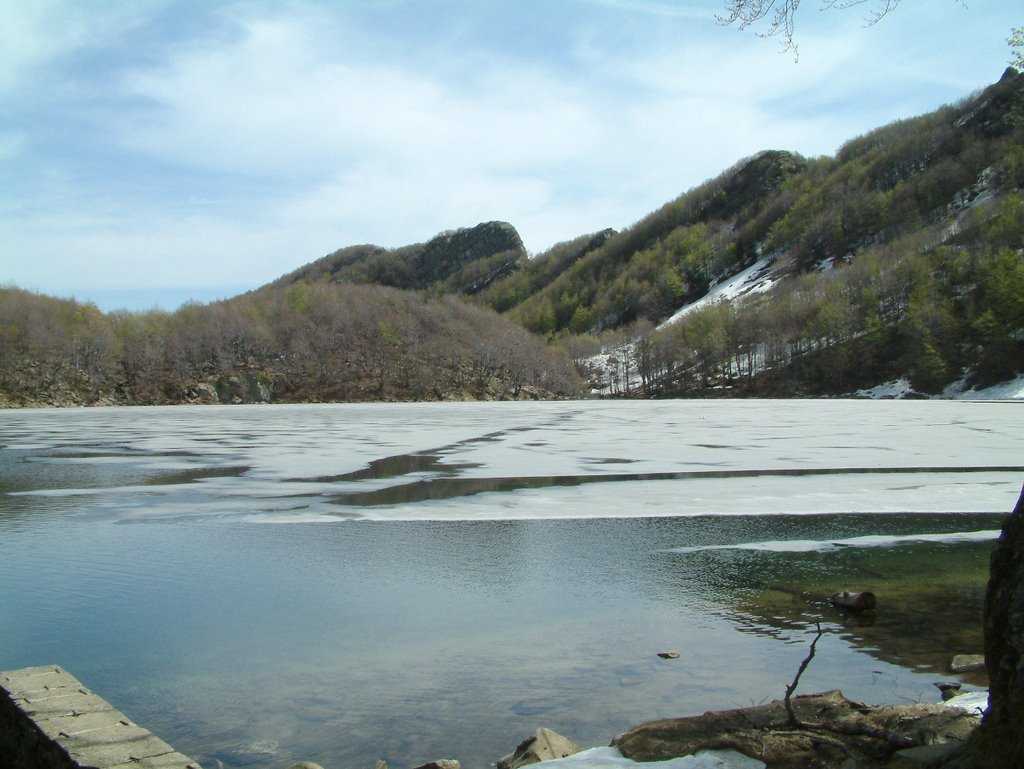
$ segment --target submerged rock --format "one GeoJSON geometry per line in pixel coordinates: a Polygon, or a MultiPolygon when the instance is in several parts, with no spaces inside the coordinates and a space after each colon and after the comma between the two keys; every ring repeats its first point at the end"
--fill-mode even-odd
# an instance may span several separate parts
{"type": "Polygon", "coordinates": [[[834,606],[860,612],[861,611],[870,611],[875,609],[877,605],[877,599],[874,593],[869,591],[857,592],[842,591],[831,596],[830,601],[834,606]]]}

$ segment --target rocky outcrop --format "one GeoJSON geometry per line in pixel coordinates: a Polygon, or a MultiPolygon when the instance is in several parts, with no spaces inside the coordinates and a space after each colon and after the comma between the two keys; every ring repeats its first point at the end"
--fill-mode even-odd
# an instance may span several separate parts
{"type": "Polygon", "coordinates": [[[442,232],[427,242],[389,250],[371,244],[344,248],[305,266],[274,282],[271,286],[286,286],[301,282],[322,282],[373,284],[408,290],[435,288],[454,293],[473,294],[482,290],[496,280],[517,268],[527,255],[523,242],[515,227],[506,222],[494,221],[481,223],[473,227],[442,232]]]}
{"type": "Polygon", "coordinates": [[[415,273],[424,288],[432,284],[444,281],[449,283],[448,288],[460,293],[475,293],[483,289],[497,278],[513,269],[520,259],[526,256],[525,247],[516,229],[508,222],[486,222],[471,228],[441,233],[426,244],[414,257],[412,261],[415,273]],[[473,271],[465,275],[462,280],[451,281],[466,271],[468,266],[486,260],[486,268],[478,275],[473,271]]]}

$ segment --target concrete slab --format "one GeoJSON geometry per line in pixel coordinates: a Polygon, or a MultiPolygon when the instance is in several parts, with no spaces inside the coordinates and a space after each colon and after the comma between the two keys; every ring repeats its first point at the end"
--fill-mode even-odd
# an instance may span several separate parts
{"type": "Polygon", "coordinates": [[[56,688],[64,688],[76,684],[80,686],[76,680],[65,671],[58,666],[44,666],[4,672],[0,673],[0,685],[13,693],[17,692],[22,695],[43,692],[56,688]]]}
{"type": "Polygon", "coordinates": [[[33,697],[15,701],[22,711],[38,720],[51,717],[99,712],[105,711],[111,708],[110,704],[97,695],[92,693],[86,694],[79,691],[60,693],[40,699],[33,697]]]}
{"type": "Polygon", "coordinates": [[[64,735],[75,735],[101,729],[109,728],[111,724],[111,710],[108,706],[108,710],[77,714],[66,713],[52,714],[45,718],[41,718],[36,714],[36,722],[45,732],[53,737],[58,737],[64,735]]]}
{"type": "Polygon", "coordinates": [[[201,767],[186,756],[176,752],[145,758],[125,764],[119,764],[105,769],[180,769],[183,765],[187,769],[201,769],[201,767]]]}
{"type": "Polygon", "coordinates": [[[115,733],[111,730],[101,730],[106,734],[94,732],[62,738],[58,741],[72,758],[76,760],[81,767],[95,767],[102,769],[124,763],[137,762],[145,758],[152,758],[167,755],[174,752],[173,748],[163,741],[144,730],[128,735],[115,733]]]}
{"type": "Polygon", "coordinates": [[[0,735],[0,754],[5,749],[13,754],[18,769],[177,769],[202,769],[199,764],[133,722],[100,697],[86,688],[72,675],[58,666],[53,665],[0,672],[0,727],[5,733],[0,735]]]}

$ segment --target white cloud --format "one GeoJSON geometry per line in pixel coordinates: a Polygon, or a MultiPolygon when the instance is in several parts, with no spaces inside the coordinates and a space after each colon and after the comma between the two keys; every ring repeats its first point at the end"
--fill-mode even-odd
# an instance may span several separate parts
{"type": "Polygon", "coordinates": [[[18,0],[3,0],[0,6],[0,93],[10,91],[22,82],[27,72],[56,56],[62,51],[81,43],[81,35],[74,25],[57,24],[59,3],[54,1],[22,2],[18,0]]]}
{"type": "Polygon", "coordinates": [[[498,218],[513,222],[532,251],[606,226],[623,227],[740,159],[768,147],[816,154],[834,151],[842,141],[892,119],[918,114],[966,91],[998,76],[1001,69],[974,79],[963,52],[954,59],[947,34],[986,54],[987,8],[965,17],[964,30],[943,31],[947,11],[915,22],[909,5],[868,31],[852,12],[802,15],[800,64],[778,53],[778,42],[720,27],[713,19],[718,2],[688,4],[665,0],[583,0],[519,11],[515,18],[484,3],[426,8],[413,2],[180,4],[170,0],[141,3],[0,0],[0,90],[16,95],[0,129],[0,166],[6,199],[0,209],[5,251],[18,255],[0,277],[45,290],[60,276],[66,286],[237,285],[240,276],[254,287],[340,246],[363,241],[394,246],[427,239],[441,230],[498,218]]]}
{"type": "Polygon", "coordinates": [[[24,225],[16,222],[5,233],[5,245],[12,253],[42,255],[46,258],[24,260],[18,267],[18,284],[30,289],[42,286],[59,295],[86,295],[94,289],[126,290],[156,286],[214,287],[218,285],[256,285],[284,273],[293,249],[305,253],[315,244],[272,226],[257,227],[251,222],[230,221],[219,217],[196,216],[173,218],[152,214],[126,222],[60,215],[37,219],[24,225]]]}
{"type": "Polygon", "coordinates": [[[715,13],[707,7],[702,8],[678,2],[660,2],[656,0],[577,0],[577,2],[598,6],[620,11],[664,17],[712,20],[716,18],[715,13]]]}
{"type": "Polygon", "coordinates": [[[163,67],[132,71],[123,81],[127,94],[145,100],[151,106],[116,123],[121,141],[129,148],[169,161],[199,168],[262,175],[333,174],[375,158],[416,167],[426,164],[457,169],[508,169],[560,161],[588,149],[598,119],[565,86],[532,69],[497,63],[481,71],[459,72],[462,81],[410,70],[382,62],[364,62],[344,49],[326,50],[321,30],[308,19],[245,19],[240,37],[229,44],[183,51],[163,67]]]}
{"type": "Polygon", "coordinates": [[[0,0],[0,94],[19,90],[37,96],[35,77],[39,70],[83,48],[97,48],[121,37],[142,22],[163,0],[135,0],[131,3],[115,2],[108,0],[92,0],[88,3],[77,3],[64,0],[0,0]]]}

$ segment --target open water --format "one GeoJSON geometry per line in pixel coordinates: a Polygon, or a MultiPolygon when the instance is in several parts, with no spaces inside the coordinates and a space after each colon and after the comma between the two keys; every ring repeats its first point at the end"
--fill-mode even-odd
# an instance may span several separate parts
{"type": "Polygon", "coordinates": [[[799,691],[842,688],[848,696],[875,702],[934,701],[948,656],[977,647],[984,571],[1002,517],[1012,508],[1024,479],[1024,404],[995,402],[759,401],[663,401],[197,407],[10,411],[0,413],[0,669],[59,663],[134,719],[208,767],[282,767],[303,758],[333,769],[369,768],[380,757],[396,768],[452,756],[471,769],[487,766],[543,724],[589,747],[642,720],[748,705],[783,695],[820,621],[825,634],[799,691]],[[822,598],[840,589],[874,589],[881,599],[874,617],[850,617],[831,609],[822,598]]]}

